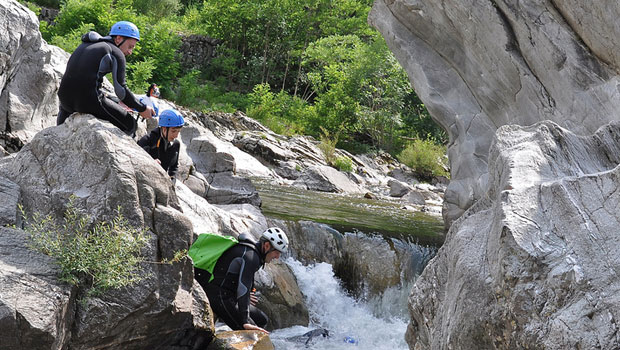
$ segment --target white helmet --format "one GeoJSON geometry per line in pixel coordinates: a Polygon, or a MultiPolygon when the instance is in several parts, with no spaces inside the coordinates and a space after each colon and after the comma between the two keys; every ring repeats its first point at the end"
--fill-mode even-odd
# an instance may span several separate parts
{"type": "Polygon", "coordinates": [[[261,236],[268,241],[269,241],[273,248],[274,248],[282,253],[285,252],[288,246],[288,239],[284,231],[279,228],[275,227],[271,227],[264,231],[261,236]]]}

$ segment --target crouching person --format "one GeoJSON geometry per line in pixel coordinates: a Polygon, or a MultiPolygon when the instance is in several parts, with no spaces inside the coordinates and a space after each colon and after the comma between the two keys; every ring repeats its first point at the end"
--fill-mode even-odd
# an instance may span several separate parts
{"type": "Polygon", "coordinates": [[[282,230],[276,227],[272,227],[263,232],[258,242],[249,242],[240,238],[239,242],[223,252],[215,264],[212,274],[208,271],[195,267],[195,278],[206,292],[213,312],[233,330],[256,330],[268,333],[264,328],[268,321],[266,314],[255,306],[256,299],[253,294],[254,275],[264,264],[280,258],[281,253],[286,251],[288,244],[288,238],[282,230]]]}
{"type": "Polygon", "coordinates": [[[172,179],[176,175],[178,168],[178,161],[180,146],[180,141],[177,139],[180,133],[181,129],[185,124],[183,116],[176,110],[169,109],[162,112],[159,118],[158,127],[154,129],[148,134],[142,137],[137,143],[156,160],[168,174],[172,179]]]}

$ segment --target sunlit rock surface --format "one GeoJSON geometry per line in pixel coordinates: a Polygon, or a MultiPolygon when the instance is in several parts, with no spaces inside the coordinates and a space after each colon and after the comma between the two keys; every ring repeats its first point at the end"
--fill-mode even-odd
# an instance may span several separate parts
{"type": "Polygon", "coordinates": [[[543,120],[551,120],[578,134],[585,135],[593,133],[601,126],[620,117],[620,98],[618,74],[620,70],[620,27],[616,24],[620,9],[620,3],[613,1],[590,2],[570,1],[487,1],[376,0],[368,20],[383,34],[388,45],[407,72],[416,91],[434,119],[446,129],[450,137],[449,154],[451,169],[451,181],[445,195],[444,216],[448,225],[486,193],[488,185],[488,151],[496,129],[506,124],[530,125],[543,120]]]}
{"type": "Polygon", "coordinates": [[[0,146],[14,153],[27,142],[40,130],[48,126],[55,125],[58,108],[58,100],[56,94],[69,55],[61,49],[47,44],[41,37],[38,26],[38,21],[35,14],[15,0],[2,0],[0,5],[0,146]]]}
{"type": "Polygon", "coordinates": [[[620,124],[614,123],[604,127],[592,136],[579,136],[550,122],[541,122],[530,127],[506,126],[499,128],[489,156],[490,191],[451,226],[445,243],[417,281],[410,295],[410,311],[412,319],[407,332],[407,340],[412,349],[614,349],[620,347],[618,320],[620,316],[620,280],[617,275],[620,268],[620,194],[617,189],[620,178],[620,124]]]}
{"type": "Polygon", "coordinates": [[[132,225],[146,228],[150,239],[143,252],[146,261],[140,272],[144,278],[141,282],[126,288],[109,291],[98,297],[88,297],[56,279],[54,265],[49,258],[28,250],[21,231],[13,237],[5,230],[0,237],[0,246],[15,247],[0,254],[0,275],[6,280],[0,289],[0,309],[9,310],[13,318],[3,318],[4,329],[25,330],[11,335],[10,344],[18,344],[7,349],[21,349],[32,337],[40,339],[34,349],[54,348],[91,349],[96,346],[111,349],[136,349],[170,347],[189,350],[198,339],[208,338],[213,332],[212,318],[205,293],[194,283],[192,262],[186,259],[174,264],[157,264],[163,259],[173,260],[175,253],[189,247],[193,236],[192,222],[180,211],[177,197],[168,175],[132,140],[115,127],[87,115],[73,115],[61,126],[48,128],[40,132],[16,154],[0,159],[0,174],[19,187],[25,213],[58,216],[62,214],[70,196],[75,195],[76,206],[97,221],[112,220],[118,207],[132,225]],[[38,314],[45,318],[30,316],[38,314]]]}

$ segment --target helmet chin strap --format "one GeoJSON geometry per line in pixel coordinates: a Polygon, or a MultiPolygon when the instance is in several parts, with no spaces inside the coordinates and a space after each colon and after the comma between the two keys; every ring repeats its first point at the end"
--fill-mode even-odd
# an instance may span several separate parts
{"type": "Polygon", "coordinates": [[[123,39],[119,44],[115,45],[120,48],[120,46],[122,46],[127,39],[128,38],[123,37],[123,39]]]}

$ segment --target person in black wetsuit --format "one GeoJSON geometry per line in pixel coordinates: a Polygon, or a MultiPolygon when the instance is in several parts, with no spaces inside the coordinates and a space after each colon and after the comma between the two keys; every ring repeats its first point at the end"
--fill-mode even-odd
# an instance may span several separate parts
{"type": "Polygon", "coordinates": [[[263,232],[259,242],[251,244],[236,244],[223,253],[218,260],[213,271],[213,280],[209,282],[211,276],[210,272],[194,267],[195,278],[207,294],[213,312],[233,330],[257,330],[268,333],[264,328],[268,322],[268,318],[264,312],[254,306],[257,300],[252,292],[255,272],[266,263],[279,258],[281,254],[286,251],[288,244],[288,238],[282,230],[276,227],[272,227],[263,232]]]}
{"type": "Polygon", "coordinates": [[[136,120],[121,106],[105,95],[101,89],[104,77],[107,73],[112,73],[115,94],[125,105],[138,111],[143,118],[150,118],[155,114],[152,108],[138,101],[126,85],[125,78],[126,56],[131,54],[140,38],[138,29],[132,22],[122,21],[113,25],[108,36],[104,37],[92,31],[82,36],[82,43],[73,53],[70,57],[58,91],[60,106],[56,125],[62,124],[74,112],[86,113],[91,114],[100,119],[109,121],[129,135],[133,135],[137,127],[136,120]]]}
{"type": "Polygon", "coordinates": [[[176,139],[185,123],[183,116],[176,110],[169,109],[162,112],[159,118],[158,127],[154,129],[148,134],[142,137],[138,142],[141,147],[150,154],[152,158],[156,160],[169,175],[173,179],[178,169],[178,159],[180,147],[180,141],[176,139]]]}

